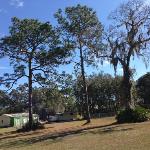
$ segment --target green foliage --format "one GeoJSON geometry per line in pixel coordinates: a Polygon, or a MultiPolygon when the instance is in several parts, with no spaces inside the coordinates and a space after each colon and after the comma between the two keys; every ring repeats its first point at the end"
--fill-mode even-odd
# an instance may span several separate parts
{"type": "Polygon", "coordinates": [[[144,55],[145,51],[145,50],[149,48],[150,35],[149,34],[149,28],[147,25],[149,22],[150,13],[150,9],[149,5],[147,5],[141,0],[130,0],[126,2],[121,4],[116,10],[111,13],[109,17],[112,21],[112,23],[109,28],[108,33],[106,37],[107,41],[107,49],[111,49],[111,55],[110,53],[111,63],[113,64],[115,72],[116,73],[118,64],[119,66],[120,64],[123,70],[123,79],[121,89],[121,93],[124,104],[124,106],[128,109],[129,109],[133,106],[131,98],[131,90],[132,84],[131,80],[135,71],[136,70],[132,69],[130,64],[131,62],[131,58],[134,58],[135,56],[136,55],[140,57],[142,56],[144,59],[148,56],[144,55]]]}
{"type": "MultiPolygon", "coordinates": [[[[87,82],[88,95],[90,107],[90,112],[93,113],[105,112],[116,111],[119,105],[121,100],[120,97],[120,86],[122,77],[119,76],[115,77],[115,78],[108,74],[100,73],[101,74],[96,74],[89,76],[89,77],[86,82],[87,82]]],[[[80,112],[84,111],[84,102],[82,100],[82,91],[81,80],[82,79],[78,78],[74,86],[74,90],[77,101],[76,102],[77,107],[79,111],[80,112]],[[81,108],[82,106],[83,108],[81,108]]]]}
{"type": "Polygon", "coordinates": [[[79,3],[77,6],[69,7],[66,8],[64,12],[60,9],[58,11],[55,15],[55,19],[56,18],[59,25],[58,27],[61,32],[62,38],[64,39],[73,45],[72,50],[72,57],[74,53],[79,58],[73,59],[73,56],[72,58],[75,64],[74,65],[74,69],[77,76],[80,72],[81,74],[83,91],[82,89],[82,100],[85,103],[86,107],[85,106],[86,116],[87,120],[90,121],[90,117],[87,90],[85,70],[85,64],[90,65],[95,65],[95,54],[97,54],[99,49],[101,49],[102,41],[102,36],[103,28],[96,14],[97,13],[92,10],[94,9],[89,8],[86,6],[81,6],[79,3]],[[78,62],[75,60],[79,60],[78,62]]]}
{"type": "MultiPolygon", "coordinates": [[[[32,95],[33,112],[39,114],[41,119],[44,119],[43,117],[45,116],[45,120],[46,118],[46,114],[51,113],[49,114],[54,114],[58,112],[68,111],[69,112],[76,112],[75,102],[75,98],[73,94],[73,90],[72,90],[71,86],[70,86],[63,84],[63,88],[59,89],[57,85],[54,83],[50,83],[52,84],[45,88],[37,87],[33,88],[32,95]],[[46,112],[45,115],[44,115],[44,112],[46,112]]],[[[9,113],[20,113],[26,111],[28,111],[28,85],[26,84],[22,85],[20,85],[15,89],[13,89],[8,93],[1,91],[0,92],[0,114],[9,113]]]]}
{"type": "Polygon", "coordinates": [[[150,73],[148,73],[144,75],[137,80],[136,88],[138,96],[143,102],[142,103],[146,104],[150,104],[150,73]]]}
{"type": "Polygon", "coordinates": [[[136,83],[133,79],[132,83],[131,94],[132,98],[131,98],[134,103],[134,105],[137,105],[139,100],[138,99],[138,92],[136,88],[136,83]]]}
{"type": "Polygon", "coordinates": [[[150,111],[142,107],[138,106],[134,109],[124,110],[119,111],[116,117],[118,123],[126,123],[143,122],[149,120],[150,115],[149,117],[149,115],[150,111]]]}
{"type": "Polygon", "coordinates": [[[32,74],[32,82],[36,82],[40,84],[41,85],[45,83],[49,77],[53,78],[57,73],[56,72],[56,67],[61,64],[66,63],[65,58],[70,55],[69,54],[69,45],[67,45],[67,43],[62,40],[60,40],[59,33],[53,28],[51,24],[47,22],[43,23],[35,19],[22,19],[22,20],[15,17],[13,18],[12,19],[12,24],[10,27],[9,35],[4,37],[0,39],[0,46],[2,55],[7,56],[9,57],[10,61],[10,65],[14,67],[14,72],[9,74],[7,73],[4,74],[3,78],[1,78],[2,82],[6,87],[11,88],[20,79],[24,77],[25,77],[29,78],[29,75],[27,70],[30,70],[30,77],[31,79],[31,72],[32,74]]]}
{"type": "Polygon", "coordinates": [[[83,118],[84,117],[78,114],[73,118],[76,120],[82,120],[83,118]]]}
{"type": "Polygon", "coordinates": [[[5,92],[1,90],[0,91],[0,107],[5,107],[9,102],[9,98],[6,92],[5,92]]]}
{"type": "Polygon", "coordinates": [[[48,112],[46,113],[54,114],[60,112],[68,111],[69,112],[74,112],[76,110],[75,107],[75,99],[72,93],[71,88],[71,87],[66,88],[64,87],[61,89],[57,88],[59,87],[53,83],[53,87],[38,88],[34,88],[33,91],[33,108],[34,112],[42,114],[42,110],[44,109],[48,112]]]}
{"type": "Polygon", "coordinates": [[[3,113],[8,113],[8,106],[10,103],[10,99],[6,92],[5,92],[1,90],[0,91],[0,115],[5,114],[3,113]]]}
{"type": "Polygon", "coordinates": [[[32,122],[32,93],[33,83],[37,83],[41,86],[45,85],[47,81],[54,79],[57,74],[56,68],[61,64],[66,63],[65,61],[69,54],[69,49],[70,47],[68,43],[62,39],[60,41],[59,33],[52,26],[49,22],[43,23],[35,19],[19,19],[15,17],[12,20],[12,24],[9,29],[9,35],[4,37],[0,39],[0,47],[2,56],[7,56],[10,61],[10,65],[13,66],[13,73],[8,74],[4,74],[4,76],[0,79],[0,83],[5,85],[6,87],[10,89],[17,83],[19,79],[27,77],[28,83],[28,98],[29,116],[29,121],[31,126],[32,122]]]}
{"type": "MultiPolygon", "coordinates": [[[[82,57],[84,63],[91,65],[91,64],[96,65],[95,61],[94,63],[95,54],[99,53],[98,52],[98,50],[102,50],[102,35],[103,29],[102,25],[97,16],[95,10],[94,12],[92,8],[88,8],[87,6],[82,6],[78,4],[77,6],[69,7],[66,8],[64,12],[60,8],[58,11],[55,15],[55,19],[56,18],[58,23],[58,27],[61,32],[61,34],[66,41],[67,41],[73,45],[72,49],[73,51],[72,52],[78,51],[80,50],[82,54],[80,54],[80,58],[82,57]]],[[[74,60],[75,62],[75,67],[76,73],[82,62],[76,62],[76,60],[74,60]]],[[[79,54],[75,53],[73,54],[77,54],[78,55],[79,54]]]]}

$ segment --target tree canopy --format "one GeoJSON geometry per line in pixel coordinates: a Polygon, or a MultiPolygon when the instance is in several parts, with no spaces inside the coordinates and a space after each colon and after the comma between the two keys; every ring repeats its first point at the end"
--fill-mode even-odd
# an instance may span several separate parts
{"type": "MultiPolygon", "coordinates": [[[[143,0],[130,0],[123,3],[108,16],[112,23],[105,29],[97,16],[96,12],[91,8],[79,4],[75,6],[67,7],[64,10],[60,9],[55,13],[56,26],[52,26],[50,22],[42,22],[36,19],[20,19],[16,17],[12,18],[9,30],[9,34],[0,39],[0,58],[6,57],[9,58],[10,65],[13,69],[13,72],[5,73],[0,79],[0,84],[4,84],[8,88],[7,92],[0,91],[0,107],[2,110],[0,113],[3,113],[7,108],[7,112],[18,112],[25,111],[28,107],[29,115],[29,125],[31,130],[33,123],[32,115],[33,111],[45,114],[47,110],[54,114],[60,110],[74,112],[77,110],[85,117],[88,123],[91,121],[90,113],[116,111],[119,107],[124,108],[127,113],[134,109],[134,103],[137,99],[137,93],[140,98],[144,100],[144,103],[148,104],[149,90],[149,73],[145,75],[138,80],[135,89],[135,81],[133,81],[133,76],[136,70],[131,65],[135,58],[141,58],[147,66],[149,61],[150,31],[150,7],[143,0]],[[87,67],[96,66],[100,73],[100,67],[99,63],[102,63],[105,58],[113,65],[115,73],[115,77],[108,74],[99,73],[99,74],[88,75],[86,71],[87,67]],[[70,75],[65,73],[65,67],[61,74],[60,71],[60,66],[72,63],[75,75],[70,75]],[[25,84],[13,89],[14,85],[17,84],[20,79],[23,79],[25,84]],[[116,76],[118,66],[122,68],[123,72],[123,76],[116,76]],[[12,92],[7,93],[10,90],[12,92]]],[[[42,119],[46,118],[44,115],[42,119]]]]}
{"type": "Polygon", "coordinates": [[[149,37],[150,11],[150,7],[147,5],[141,0],[129,0],[129,1],[122,4],[115,11],[111,13],[109,17],[112,21],[113,23],[109,28],[108,33],[106,37],[108,43],[107,48],[111,50],[110,58],[116,72],[117,65],[120,64],[123,70],[122,91],[122,97],[124,101],[124,105],[126,109],[130,109],[134,107],[131,98],[131,89],[132,85],[131,78],[133,77],[134,69],[135,68],[131,68],[131,58],[133,58],[136,56],[141,57],[145,60],[146,56],[147,58],[147,53],[149,49],[150,35],[149,37]]]}
{"type": "Polygon", "coordinates": [[[91,8],[86,7],[88,6],[82,6],[78,4],[77,6],[69,7],[66,8],[64,12],[60,9],[58,11],[55,15],[56,18],[58,23],[58,27],[62,32],[61,31],[62,38],[66,38],[69,42],[73,44],[73,49],[72,49],[76,57],[79,56],[79,57],[75,59],[80,61],[75,61],[75,65],[74,67],[77,74],[77,69],[79,66],[82,79],[83,92],[82,93],[82,98],[85,102],[86,106],[86,114],[87,122],[90,122],[90,117],[88,97],[86,81],[85,64],[93,64],[94,62],[95,54],[97,53],[101,46],[101,40],[103,28],[102,25],[97,17],[96,12],[91,8]]]}
{"type": "Polygon", "coordinates": [[[10,27],[10,32],[9,36],[6,36],[0,40],[0,47],[2,56],[5,56],[9,57],[10,61],[10,65],[12,65],[14,69],[14,73],[10,74],[6,73],[5,72],[4,77],[1,78],[1,82],[7,86],[7,87],[12,88],[15,83],[20,79],[24,77],[27,77],[28,86],[28,90],[29,96],[28,94],[29,116],[29,123],[31,127],[32,125],[32,91],[33,83],[37,82],[37,83],[41,85],[45,83],[49,78],[49,77],[53,78],[56,73],[55,69],[59,64],[63,64],[65,59],[68,55],[68,50],[70,46],[64,41],[60,39],[59,35],[55,29],[48,22],[44,23],[34,19],[25,19],[21,20],[15,17],[13,18],[12,19],[12,24],[10,27]]]}
{"type": "Polygon", "coordinates": [[[150,74],[148,71],[148,73],[142,76],[137,80],[136,87],[139,98],[141,99],[144,104],[150,104],[150,99],[149,101],[150,93],[150,74]]]}

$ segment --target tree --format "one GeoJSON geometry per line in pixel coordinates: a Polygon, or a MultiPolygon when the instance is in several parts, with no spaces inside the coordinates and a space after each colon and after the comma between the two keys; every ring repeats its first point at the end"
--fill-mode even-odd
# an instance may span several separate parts
{"type": "Polygon", "coordinates": [[[115,79],[114,77],[112,83],[113,87],[112,91],[113,90],[112,92],[114,96],[118,107],[121,108],[123,104],[123,102],[121,96],[121,90],[122,76],[115,76],[115,79]]]}
{"type": "Polygon", "coordinates": [[[7,111],[9,106],[10,99],[9,98],[8,93],[4,92],[5,91],[0,90],[0,115],[4,113],[5,113],[9,112],[7,111]]]}
{"type": "MultiPolygon", "coordinates": [[[[87,86],[89,101],[91,115],[92,114],[103,112],[114,112],[117,110],[119,102],[119,94],[120,84],[121,82],[120,77],[113,78],[111,75],[102,73],[98,73],[100,74],[94,74],[88,77],[87,82],[87,86]]],[[[82,114],[84,110],[84,107],[82,111],[81,107],[83,104],[81,97],[80,79],[79,77],[75,84],[75,88],[74,89],[76,97],[77,100],[76,100],[78,111],[82,114]]]]}
{"type": "Polygon", "coordinates": [[[15,89],[13,89],[9,92],[11,93],[8,93],[9,98],[8,109],[9,113],[20,113],[27,110],[28,106],[27,103],[28,105],[28,85],[26,84],[22,84],[24,85],[20,85],[15,89]]]}
{"type": "Polygon", "coordinates": [[[111,101],[113,97],[112,88],[112,79],[111,75],[105,75],[107,74],[103,75],[102,73],[98,75],[94,75],[90,77],[89,82],[90,82],[88,88],[89,98],[91,102],[92,106],[91,109],[97,113],[100,112],[105,111],[109,111],[108,109],[109,105],[108,107],[110,101],[111,101]]]}
{"type": "Polygon", "coordinates": [[[60,84],[61,82],[60,88],[60,92],[64,97],[65,98],[64,103],[65,111],[68,112],[72,113],[77,112],[77,110],[75,104],[75,98],[73,86],[74,84],[73,76],[65,73],[64,71],[60,84]]]}
{"type": "Polygon", "coordinates": [[[66,100],[65,101],[65,97],[60,91],[57,87],[58,86],[51,88],[46,87],[44,88],[34,88],[33,91],[33,109],[36,113],[40,115],[40,117],[42,120],[46,120],[47,119],[47,115],[52,114],[58,113],[59,112],[63,112],[65,108],[65,105],[64,104],[66,100]]]}
{"type": "Polygon", "coordinates": [[[92,64],[92,63],[94,59],[95,55],[93,55],[101,45],[101,37],[103,28],[97,17],[95,12],[92,9],[85,6],[78,5],[74,7],[67,7],[64,13],[60,8],[58,11],[55,15],[59,25],[59,28],[62,32],[62,38],[68,39],[68,41],[74,44],[74,49],[72,50],[76,52],[76,61],[77,59],[78,54],[79,56],[80,61],[75,65],[80,66],[81,75],[82,79],[82,86],[83,90],[82,97],[86,104],[86,116],[87,122],[90,122],[90,113],[89,111],[87,87],[85,69],[85,63],[88,64],[92,64]]]}
{"type": "Polygon", "coordinates": [[[1,55],[4,56],[8,56],[10,60],[10,64],[12,65],[14,69],[14,73],[11,74],[5,73],[3,78],[1,78],[1,83],[5,84],[7,87],[11,88],[20,79],[24,77],[26,77],[28,81],[28,96],[29,118],[29,123],[31,129],[32,127],[32,91],[33,83],[37,82],[41,85],[42,85],[46,82],[49,77],[53,78],[54,74],[56,74],[55,69],[58,65],[63,63],[64,62],[64,58],[70,53],[68,53],[67,44],[65,41],[59,39],[59,35],[55,29],[48,22],[44,23],[37,21],[39,20],[29,19],[25,19],[21,20],[15,17],[13,18],[12,19],[12,24],[10,27],[10,34],[1,39],[0,42],[1,55]]]}
{"type": "Polygon", "coordinates": [[[137,93],[140,99],[142,99],[143,103],[146,104],[150,104],[150,99],[149,101],[150,93],[150,73],[148,73],[142,76],[137,80],[136,87],[137,93]]]}
{"type": "Polygon", "coordinates": [[[131,97],[131,90],[132,84],[131,79],[133,75],[133,68],[130,67],[131,58],[137,57],[141,57],[145,60],[146,60],[145,53],[146,55],[149,46],[150,38],[149,34],[150,32],[149,28],[150,22],[150,7],[145,4],[142,0],[129,0],[128,2],[124,3],[118,8],[113,12],[110,15],[110,19],[114,20],[113,21],[113,25],[111,25],[108,31],[107,38],[108,47],[107,48],[111,50],[111,53],[110,58],[116,72],[117,66],[119,64],[122,66],[123,70],[122,90],[122,98],[124,103],[125,109],[130,109],[134,108],[131,97]]]}

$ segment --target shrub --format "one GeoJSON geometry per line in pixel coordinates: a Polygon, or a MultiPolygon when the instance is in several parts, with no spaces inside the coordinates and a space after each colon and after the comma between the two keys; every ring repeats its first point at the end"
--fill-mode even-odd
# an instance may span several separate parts
{"type": "Polygon", "coordinates": [[[134,109],[127,110],[123,110],[119,111],[116,117],[118,123],[128,123],[143,122],[149,120],[149,110],[139,106],[134,109]]]}
{"type": "Polygon", "coordinates": [[[81,115],[77,114],[74,118],[74,120],[82,120],[83,118],[81,115]]]}
{"type": "Polygon", "coordinates": [[[35,123],[33,123],[32,128],[33,129],[30,129],[29,122],[27,123],[23,126],[21,127],[23,128],[16,130],[19,132],[26,132],[31,130],[44,129],[44,125],[39,122],[35,123]]]}

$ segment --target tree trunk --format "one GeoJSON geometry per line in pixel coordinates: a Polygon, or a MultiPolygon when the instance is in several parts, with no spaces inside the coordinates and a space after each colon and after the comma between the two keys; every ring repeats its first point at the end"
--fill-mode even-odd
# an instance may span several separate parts
{"type": "Polygon", "coordinates": [[[83,57],[83,53],[81,43],[80,44],[80,55],[81,67],[81,71],[83,83],[83,99],[86,105],[85,108],[86,106],[86,117],[87,123],[90,123],[91,121],[90,117],[91,119],[90,115],[89,104],[88,96],[87,87],[85,76],[84,63],[83,57]]]}
{"type": "Polygon", "coordinates": [[[131,94],[131,89],[132,85],[131,78],[131,73],[129,67],[125,67],[123,71],[124,71],[122,83],[121,87],[122,85],[122,94],[121,92],[122,96],[123,104],[126,110],[133,109],[134,108],[134,104],[132,103],[131,94]]]}
{"type": "Polygon", "coordinates": [[[28,105],[29,109],[29,128],[32,129],[33,121],[33,119],[32,112],[33,114],[32,109],[32,68],[31,63],[32,65],[31,59],[29,59],[29,69],[28,67],[29,71],[28,83],[29,91],[28,95],[29,94],[28,96],[29,106],[28,105]]]}

